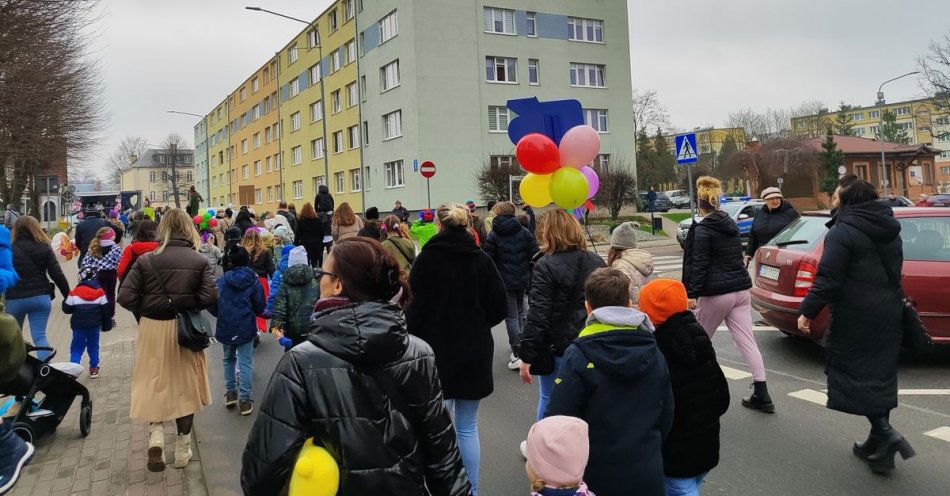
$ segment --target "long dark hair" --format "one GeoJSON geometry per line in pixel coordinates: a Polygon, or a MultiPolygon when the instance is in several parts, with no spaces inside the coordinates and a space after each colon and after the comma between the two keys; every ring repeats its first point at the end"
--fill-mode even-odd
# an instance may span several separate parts
{"type": "Polygon", "coordinates": [[[406,276],[401,270],[398,263],[390,252],[383,248],[379,241],[365,237],[353,237],[335,242],[331,255],[332,259],[331,273],[342,281],[343,295],[355,302],[364,301],[389,301],[399,294],[398,304],[405,306],[410,301],[411,295],[406,276]]]}
{"type": "Polygon", "coordinates": [[[156,237],[158,225],[155,221],[148,219],[140,222],[137,227],[133,241],[143,242],[150,241],[156,241],[156,237]]]}

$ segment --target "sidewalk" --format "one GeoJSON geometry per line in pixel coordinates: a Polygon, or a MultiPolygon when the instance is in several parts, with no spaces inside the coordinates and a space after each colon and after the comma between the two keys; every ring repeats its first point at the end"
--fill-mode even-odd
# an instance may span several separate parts
{"type": "MultiPolygon", "coordinates": [[[[35,456],[10,494],[14,496],[60,496],[64,495],[91,496],[146,495],[171,496],[204,494],[200,461],[197,451],[185,471],[171,468],[174,446],[174,423],[166,423],[166,447],[169,465],[163,473],[152,473],[145,470],[147,425],[129,420],[131,376],[137,329],[132,314],[117,306],[117,328],[101,335],[101,376],[91,381],[86,371],[79,380],[89,388],[93,401],[92,431],[86,439],[80,435],[78,418],[79,404],[75,402],[56,432],[38,441],[35,456]]],[[[68,361],[71,336],[68,316],[61,311],[62,297],[57,294],[47,329],[48,339],[57,352],[54,362],[68,361]]],[[[75,284],[78,270],[74,261],[62,265],[70,284],[75,284]]],[[[23,334],[29,339],[29,333],[26,329],[23,334]]],[[[84,358],[83,365],[89,367],[84,358]]]]}

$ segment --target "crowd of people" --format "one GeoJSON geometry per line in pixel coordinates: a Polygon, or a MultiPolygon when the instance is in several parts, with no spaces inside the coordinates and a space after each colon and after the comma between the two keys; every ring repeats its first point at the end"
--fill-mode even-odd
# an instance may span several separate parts
{"type": "MultiPolygon", "coordinates": [[[[710,340],[723,321],[753,374],[752,394],[740,404],[768,414],[776,411],[751,323],[749,257],[798,215],[776,187],[761,192],[767,206],[756,217],[745,253],[734,221],[720,209],[720,181],[706,176],[697,181],[697,202],[703,218],[691,227],[685,245],[682,281],[654,277],[651,253],[637,247],[638,224],[626,222],[611,231],[606,261],[590,250],[580,223],[568,212],[553,208],[537,218],[529,206],[490,201],[486,218],[480,217],[473,201],[420,211],[415,221],[398,201],[383,219],[375,206],[358,215],[346,201],[337,205],[325,187],[299,209],[282,201],[275,212],[256,213],[248,207],[202,210],[191,196],[188,210],[147,208],[128,216],[128,224],[90,210],[76,230],[81,282],[71,289],[39,224],[29,215],[14,219],[11,239],[12,265],[20,279],[6,286],[6,309],[21,325],[28,316],[33,344],[43,347],[53,292],[59,290],[74,333],[70,359],[78,364],[87,353],[90,377],[100,376],[99,334],[115,326],[115,303],[132,312],[138,327],[131,393],[131,418],[148,423],[147,469],[155,472],[166,469],[164,425],[175,421],[174,468],[190,463],[193,416],[213,402],[204,350],[181,344],[181,321],[205,310],[217,317],[213,334],[222,350],[224,407],[249,416],[254,410],[254,350],[268,334],[285,350],[263,395],[243,456],[241,483],[246,494],[272,494],[278,489],[331,484],[309,480],[314,460],[335,465],[340,476],[330,494],[479,494],[480,454],[478,405],[494,391],[492,327],[506,322],[509,365],[525,384],[538,383],[537,416],[520,445],[531,492],[538,495],[698,495],[704,478],[719,464],[720,418],[730,406],[729,388],[710,340]],[[325,450],[304,466],[296,461],[302,450],[325,450]],[[198,223],[205,213],[216,222],[198,223]]],[[[828,368],[828,408],[868,417],[872,427],[867,440],[853,448],[879,474],[894,468],[894,455],[913,456],[913,449],[887,421],[896,404],[897,355],[900,345],[900,282],[890,275],[901,267],[899,225],[868,183],[850,176],[843,179],[834,198],[836,210],[815,284],[802,306],[802,330],[828,304],[834,310],[828,368]],[[881,338],[872,344],[859,336],[870,328],[881,338]],[[865,286],[873,299],[845,290],[865,286]],[[885,366],[868,371],[868,359],[885,366]]],[[[7,424],[0,424],[0,443],[15,444],[7,424]]],[[[27,447],[10,450],[22,460],[27,447]]]]}

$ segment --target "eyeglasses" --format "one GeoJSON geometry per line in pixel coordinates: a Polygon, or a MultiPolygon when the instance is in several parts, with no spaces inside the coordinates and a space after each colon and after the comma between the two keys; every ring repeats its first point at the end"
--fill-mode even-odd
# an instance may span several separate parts
{"type": "Polygon", "coordinates": [[[325,271],[321,268],[315,268],[314,270],[314,274],[316,278],[320,278],[324,276],[325,275],[335,277],[339,277],[334,274],[326,271],[325,271]]]}

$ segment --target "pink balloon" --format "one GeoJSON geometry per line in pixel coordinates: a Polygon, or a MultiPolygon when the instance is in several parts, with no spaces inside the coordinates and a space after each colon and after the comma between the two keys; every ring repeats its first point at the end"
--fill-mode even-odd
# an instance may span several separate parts
{"type": "Polygon", "coordinates": [[[560,142],[559,148],[561,161],[561,166],[568,166],[580,169],[593,161],[597,156],[600,150],[600,141],[599,134],[590,126],[584,125],[580,125],[572,128],[565,133],[560,142]]]}
{"type": "Polygon", "coordinates": [[[589,187],[588,198],[595,196],[599,189],[599,178],[595,170],[589,166],[583,166],[580,170],[587,180],[589,187]]]}

